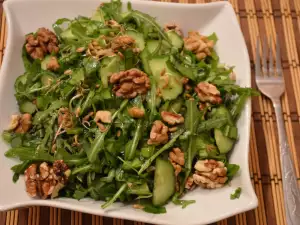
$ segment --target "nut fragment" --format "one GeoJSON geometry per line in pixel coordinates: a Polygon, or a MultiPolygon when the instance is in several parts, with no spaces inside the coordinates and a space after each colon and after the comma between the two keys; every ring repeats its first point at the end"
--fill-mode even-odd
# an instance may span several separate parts
{"type": "Polygon", "coordinates": [[[111,56],[115,55],[115,54],[111,48],[102,48],[99,44],[97,40],[93,40],[90,44],[89,42],[88,49],[86,50],[86,54],[89,56],[91,56],[96,59],[100,59],[106,56],[111,56]]]}
{"type": "Polygon", "coordinates": [[[166,111],[162,111],[161,114],[162,119],[170,125],[172,125],[179,124],[184,122],[184,117],[180,114],[178,114],[166,111]]]}
{"type": "Polygon", "coordinates": [[[117,21],[113,20],[107,20],[109,21],[105,21],[106,25],[107,25],[113,28],[120,28],[121,26],[117,21]]]}
{"type": "Polygon", "coordinates": [[[128,109],[128,113],[131,117],[136,118],[143,118],[145,114],[145,111],[142,109],[138,107],[132,107],[128,109]]]}
{"type": "Polygon", "coordinates": [[[53,172],[55,180],[56,180],[63,184],[67,182],[69,175],[70,177],[70,172],[71,172],[68,167],[64,162],[63,160],[56,160],[53,164],[53,172]]]}
{"type": "Polygon", "coordinates": [[[200,60],[204,59],[206,56],[210,56],[213,48],[214,46],[214,41],[210,40],[208,40],[206,36],[201,35],[197,32],[196,31],[192,31],[188,33],[188,37],[184,38],[184,45],[185,49],[186,49],[193,52],[196,56],[197,59],[200,60]]]}
{"type": "Polygon", "coordinates": [[[50,60],[49,61],[46,66],[47,70],[56,71],[60,68],[60,66],[56,57],[55,56],[51,56],[50,60]]]}
{"type": "Polygon", "coordinates": [[[37,165],[35,164],[31,164],[24,172],[24,177],[26,189],[27,192],[30,197],[35,197],[37,194],[37,186],[36,177],[37,165]]]}
{"type": "Polygon", "coordinates": [[[94,119],[94,120],[96,123],[100,121],[104,123],[111,123],[112,121],[112,115],[110,111],[98,110],[100,111],[97,111],[95,116],[94,119]]]}
{"type": "Polygon", "coordinates": [[[194,167],[196,171],[193,175],[194,183],[204,188],[212,189],[216,188],[223,187],[227,180],[228,180],[227,173],[227,169],[224,164],[223,162],[214,160],[212,159],[208,159],[210,160],[198,160],[194,167]]]}
{"type": "Polygon", "coordinates": [[[10,123],[8,129],[9,130],[14,130],[19,125],[19,121],[21,118],[21,116],[19,115],[14,114],[10,116],[12,117],[11,118],[10,123]]]}
{"type": "Polygon", "coordinates": [[[124,50],[130,48],[134,48],[135,42],[135,40],[131,37],[127,35],[121,35],[123,36],[118,36],[113,39],[111,44],[111,48],[115,51],[119,50],[120,49],[124,50]]]}
{"type": "Polygon", "coordinates": [[[148,76],[143,72],[135,68],[128,70],[117,73],[112,74],[110,78],[110,83],[114,84],[113,90],[115,93],[117,97],[129,98],[133,98],[137,96],[139,94],[146,94],[148,90],[150,87],[150,80],[148,76]]]}
{"type": "Polygon", "coordinates": [[[188,177],[185,184],[185,188],[190,190],[191,189],[193,188],[194,180],[192,176],[190,177],[188,177]]]}
{"type": "Polygon", "coordinates": [[[195,88],[195,92],[197,93],[200,100],[200,101],[205,102],[209,102],[213,104],[219,104],[222,102],[222,98],[220,97],[220,93],[218,89],[214,85],[207,82],[200,82],[195,88]]]}
{"type": "Polygon", "coordinates": [[[185,161],[184,157],[184,153],[182,152],[180,148],[172,148],[174,149],[170,152],[169,153],[169,159],[171,162],[173,166],[175,171],[175,175],[177,176],[182,170],[182,166],[184,165],[185,161]]]}
{"type": "Polygon", "coordinates": [[[25,48],[28,54],[34,59],[38,59],[42,60],[46,54],[50,53],[58,53],[59,49],[58,45],[58,41],[56,35],[51,31],[45,28],[39,28],[35,36],[32,34],[27,35],[26,40],[25,48]]]}
{"type": "Polygon", "coordinates": [[[32,118],[31,114],[26,113],[24,114],[19,115],[13,114],[11,117],[11,119],[10,124],[8,129],[11,130],[12,130],[17,133],[26,133],[31,127],[32,123],[31,118],[32,118]]]}
{"type": "Polygon", "coordinates": [[[44,163],[40,164],[39,168],[40,176],[39,176],[41,180],[42,180],[46,179],[49,175],[49,171],[50,169],[47,163],[46,162],[42,162],[44,163]]]}
{"type": "Polygon", "coordinates": [[[173,148],[173,150],[169,153],[169,157],[172,163],[173,162],[174,162],[182,166],[183,166],[185,162],[184,158],[184,154],[181,150],[180,148],[173,148]]]}
{"type": "Polygon", "coordinates": [[[174,30],[179,36],[183,37],[183,33],[181,29],[176,23],[172,22],[168,23],[167,23],[164,28],[164,31],[169,32],[167,31],[174,30]]]}
{"type": "Polygon", "coordinates": [[[159,120],[155,120],[157,121],[154,121],[150,134],[150,138],[147,143],[150,145],[156,144],[154,145],[163,144],[164,144],[168,142],[168,128],[164,123],[159,120]]]}

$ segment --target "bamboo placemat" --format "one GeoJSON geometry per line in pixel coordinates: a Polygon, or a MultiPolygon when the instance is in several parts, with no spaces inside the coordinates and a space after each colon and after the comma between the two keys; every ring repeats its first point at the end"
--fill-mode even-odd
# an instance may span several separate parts
{"type": "MultiPolygon", "coordinates": [[[[277,33],[281,42],[282,58],[282,62],[286,84],[286,92],[282,100],[285,124],[293,158],[296,166],[296,171],[299,182],[300,180],[300,130],[300,66],[299,62],[300,48],[300,0],[229,0],[234,8],[243,32],[249,52],[252,69],[252,78],[254,74],[255,45],[257,36],[271,38],[274,45],[274,38],[277,33]]],[[[214,224],[223,225],[285,225],[285,220],[282,191],[282,183],[280,167],[275,115],[270,101],[266,98],[262,96],[252,100],[252,116],[250,149],[250,171],[252,182],[259,200],[259,208],[227,219],[214,224]]],[[[29,207],[0,213],[0,225],[71,225],[147,225],[140,222],[128,221],[97,216],[61,209],[46,207],[29,207]]],[[[3,0],[0,0],[0,22],[1,26],[0,45],[0,64],[2,60],[5,51],[6,29],[5,17],[2,11],[2,4],[3,0]]],[[[185,3],[204,3],[213,1],[215,0],[161,0],[166,2],[171,1],[185,3]]],[[[256,83],[252,80],[253,87],[256,83]]]]}

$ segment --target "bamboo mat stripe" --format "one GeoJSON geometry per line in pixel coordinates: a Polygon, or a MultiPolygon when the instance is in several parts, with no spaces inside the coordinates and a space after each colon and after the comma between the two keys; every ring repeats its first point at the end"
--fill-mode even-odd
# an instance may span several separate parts
{"type": "MultiPolygon", "coordinates": [[[[255,55],[255,48],[257,36],[263,41],[266,37],[272,44],[272,49],[275,53],[275,39],[277,34],[281,43],[282,61],[283,69],[286,82],[286,92],[282,99],[283,110],[285,125],[293,159],[296,165],[296,171],[299,184],[300,182],[300,72],[300,65],[299,61],[300,49],[300,0],[230,0],[236,14],[246,41],[247,46],[249,53],[252,72],[252,78],[254,77],[255,55]]],[[[251,180],[259,200],[259,208],[215,223],[217,225],[285,225],[285,218],[283,202],[282,177],[280,167],[277,131],[275,114],[270,101],[263,96],[252,99],[252,112],[250,142],[250,160],[249,158],[251,180]]],[[[22,208],[0,213],[0,225],[120,225],[147,225],[146,223],[136,222],[91,215],[57,208],[33,206],[28,208],[22,208]]],[[[6,22],[2,7],[2,1],[0,0],[0,22],[1,26],[0,41],[0,65],[2,61],[5,52],[6,28],[6,22]]],[[[165,2],[196,3],[207,3],[215,0],[161,0],[165,2]]],[[[255,83],[253,79],[252,84],[255,88],[255,83]]]]}

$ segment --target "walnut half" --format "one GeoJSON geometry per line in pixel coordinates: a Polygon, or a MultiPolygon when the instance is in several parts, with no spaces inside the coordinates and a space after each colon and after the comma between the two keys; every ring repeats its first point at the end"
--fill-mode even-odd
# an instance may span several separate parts
{"type": "Polygon", "coordinates": [[[196,92],[201,102],[209,102],[213,104],[218,104],[222,103],[222,98],[220,97],[220,93],[216,86],[207,82],[199,82],[195,88],[195,92],[196,92]]]}
{"type": "Polygon", "coordinates": [[[154,121],[150,134],[150,138],[147,143],[150,145],[153,145],[164,144],[168,142],[168,128],[164,123],[159,120],[155,120],[157,121],[154,121]]]}
{"type": "Polygon", "coordinates": [[[161,116],[164,122],[166,122],[170,125],[172,125],[179,124],[184,122],[184,117],[180,114],[178,114],[166,111],[162,111],[161,114],[161,116]]]}
{"type": "Polygon", "coordinates": [[[58,40],[55,34],[51,31],[45,28],[39,28],[36,34],[35,35],[31,34],[27,35],[26,40],[25,48],[28,54],[34,59],[38,59],[42,60],[46,54],[57,53],[58,53],[59,49],[58,44],[58,40]]]}
{"type": "Polygon", "coordinates": [[[31,114],[25,113],[26,114],[18,115],[15,114],[11,116],[11,122],[10,120],[9,130],[12,130],[17,133],[26,133],[31,128],[32,122],[31,120],[32,118],[31,114]]]}
{"type": "Polygon", "coordinates": [[[112,74],[110,78],[110,83],[114,84],[113,90],[115,93],[117,97],[129,98],[133,98],[137,96],[139,94],[146,94],[148,90],[150,87],[150,80],[148,76],[143,72],[138,69],[134,68],[132,69],[112,74]]]}
{"type": "Polygon", "coordinates": [[[45,199],[51,196],[51,198],[56,197],[60,189],[64,187],[70,175],[70,171],[67,165],[62,160],[58,160],[53,163],[52,167],[46,162],[41,163],[40,165],[36,164],[32,164],[25,170],[24,175],[26,191],[30,197],[39,197],[45,199]]]}
{"type": "Polygon", "coordinates": [[[197,32],[196,31],[192,31],[188,33],[188,37],[184,38],[184,45],[185,49],[186,49],[193,52],[196,56],[197,59],[200,60],[204,59],[206,56],[210,56],[213,48],[214,46],[214,41],[210,40],[208,40],[206,36],[201,35],[197,32]]]}
{"type": "Polygon", "coordinates": [[[227,180],[228,180],[227,173],[227,169],[224,164],[223,162],[214,160],[212,159],[208,159],[210,160],[198,160],[195,165],[194,167],[196,171],[193,175],[193,179],[195,183],[196,184],[204,188],[211,189],[223,187],[227,180]]]}

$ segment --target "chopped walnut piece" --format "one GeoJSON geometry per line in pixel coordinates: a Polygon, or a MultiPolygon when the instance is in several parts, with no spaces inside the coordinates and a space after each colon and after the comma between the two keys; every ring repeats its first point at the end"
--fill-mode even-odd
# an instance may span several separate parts
{"type": "Polygon", "coordinates": [[[209,102],[213,104],[219,104],[222,102],[222,98],[220,97],[220,93],[218,89],[214,85],[207,82],[200,82],[195,88],[195,92],[197,93],[200,100],[200,101],[205,102],[209,102]]]}
{"type": "Polygon", "coordinates": [[[150,87],[150,80],[148,76],[143,72],[137,69],[134,68],[132,69],[112,74],[110,78],[110,83],[114,84],[113,90],[115,93],[117,97],[129,98],[133,98],[137,96],[139,94],[146,94],[148,90],[150,87]]]}
{"type": "Polygon", "coordinates": [[[19,124],[19,122],[21,118],[21,116],[16,114],[12,114],[14,115],[11,115],[11,118],[10,123],[8,129],[8,130],[12,130],[16,129],[19,124]]]}
{"type": "Polygon", "coordinates": [[[63,160],[56,160],[53,164],[53,172],[55,180],[56,180],[61,183],[65,184],[67,182],[69,175],[70,177],[70,172],[71,172],[67,165],[68,164],[65,164],[63,160]]]}
{"type": "Polygon", "coordinates": [[[88,44],[88,49],[86,50],[86,54],[89,56],[91,56],[96,59],[100,59],[106,56],[111,56],[115,55],[115,54],[112,49],[108,48],[109,49],[102,48],[99,44],[97,40],[93,40],[92,42],[88,44]]]}
{"type": "Polygon", "coordinates": [[[159,120],[155,120],[157,121],[154,121],[150,134],[150,138],[147,143],[150,145],[157,144],[164,144],[168,142],[168,128],[164,123],[159,120]]]}
{"type": "Polygon", "coordinates": [[[20,116],[18,121],[18,125],[15,127],[14,132],[19,133],[25,133],[31,128],[32,122],[31,120],[32,118],[31,114],[25,113],[20,116]]]}
{"type": "Polygon", "coordinates": [[[143,118],[145,114],[145,111],[142,109],[138,107],[132,107],[128,109],[128,113],[131,117],[136,118],[143,118]]]}
{"type": "Polygon", "coordinates": [[[64,72],[65,75],[71,75],[73,71],[70,69],[66,70],[64,72]]]}
{"type": "Polygon", "coordinates": [[[50,53],[58,53],[59,49],[58,45],[58,41],[56,35],[51,31],[45,28],[39,28],[36,34],[36,35],[31,34],[27,35],[26,40],[25,48],[28,54],[34,59],[38,59],[42,60],[46,54],[50,53]]]}
{"type": "Polygon", "coordinates": [[[55,56],[51,56],[50,60],[49,61],[46,66],[47,70],[56,71],[60,68],[60,66],[56,57],[55,56]]]}
{"type": "Polygon", "coordinates": [[[212,40],[208,40],[206,36],[200,35],[198,32],[192,31],[188,33],[188,37],[184,38],[184,45],[185,49],[186,49],[193,52],[196,56],[197,59],[200,60],[204,59],[206,56],[210,56],[215,43],[212,40]]]}
{"type": "Polygon", "coordinates": [[[234,81],[236,81],[236,73],[233,71],[232,71],[229,76],[230,79],[234,81]]]}
{"type": "Polygon", "coordinates": [[[111,123],[112,121],[112,115],[110,111],[98,110],[100,111],[97,111],[95,116],[94,119],[94,120],[96,123],[100,121],[104,123],[111,123]]]}
{"type": "Polygon", "coordinates": [[[178,114],[166,111],[162,111],[161,114],[162,119],[170,125],[172,125],[179,124],[184,122],[184,117],[180,114],[178,114]]]}
{"type": "Polygon", "coordinates": [[[80,47],[76,49],[77,54],[78,53],[81,53],[85,51],[85,47],[80,47]]]}
{"type": "Polygon", "coordinates": [[[183,33],[181,29],[176,23],[172,22],[168,23],[167,23],[164,28],[164,31],[167,32],[171,30],[174,30],[179,36],[183,37],[183,33]]]}
{"type": "Polygon", "coordinates": [[[185,188],[190,190],[193,189],[194,180],[192,176],[190,177],[188,177],[185,184],[185,188]]]}
{"type": "Polygon", "coordinates": [[[180,148],[173,148],[173,150],[169,153],[169,157],[171,161],[176,163],[182,166],[183,166],[185,162],[184,158],[184,154],[181,150],[180,148]]]}
{"type": "Polygon", "coordinates": [[[135,42],[135,40],[131,37],[127,35],[121,35],[123,36],[118,36],[113,39],[111,44],[111,48],[115,51],[119,50],[120,49],[124,50],[130,48],[134,48],[135,42]]]}
{"type": "Polygon", "coordinates": [[[26,189],[27,192],[30,197],[35,197],[37,194],[37,184],[36,180],[37,174],[37,165],[35,164],[31,164],[24,172],[24,177],[26,189]]]}
{"type": "Polygon", "coordinates": [[[118,28],[122,26],[116,21],[114,20],[107,20],[109,21],[105,21],[106,25],[107,25],[113,28],[118,28]]]}
{"type": "Polygon", "coordinates": [[[181,168],[184,164],[185,163],[184,154],[181,150],[180,148],[172,148],[174,149],[170,152],[169,153],[169,159],[171,162],[175,170],[175,175],[177,176],[182,170],[182,168],[181,168]]]}
{"type": "Polygon", "coordinates": [[[194,167],[196,171],[193,175],[194,183],[204,188],[212,189],[216,188],[223,187],[227,180],[228,180],[227,173],[227,169],[224,164],[223,162],[214,160],[212,159],[208,159],[210,160],[198,160],[194,167]]]}
{"type": "Polygon", "coordinates": [[[178,130],[178,127],[174,126],[176,127],[171,127],[169,128],[169,132],[173,133],[174,132],[178,130]]]}
{"type": "Polygon", "coordinates": [[[133,204],[133,208],[138,209],[143,209],[145,207],[143,205],[137,204],[133,204]]]}
{"type": "Polygon", "coordinates": [[[46,179],[49,175],[49,171],[50,169],[49,165],[45,162],[44,162],[40,164],[39,168],[39,172],[40,176],[39,176],[41,180],[42,180],[46,179]]]}

